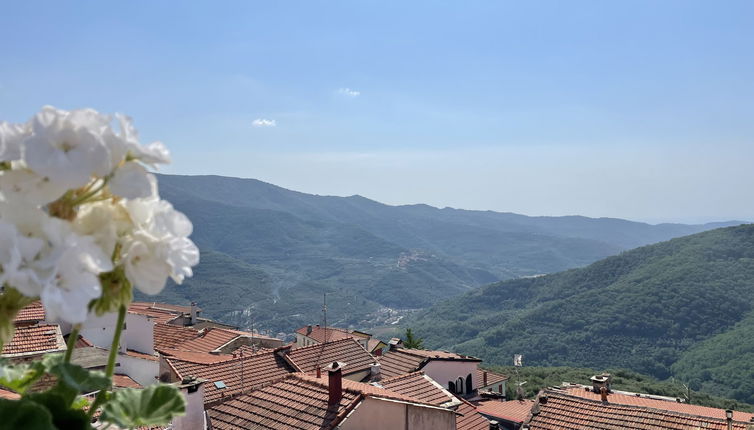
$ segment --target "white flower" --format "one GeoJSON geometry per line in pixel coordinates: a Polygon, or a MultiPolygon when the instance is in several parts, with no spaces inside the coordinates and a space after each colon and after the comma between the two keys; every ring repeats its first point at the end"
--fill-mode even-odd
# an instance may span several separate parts
{"type": "Polygon", "coordinates": [[[20,167],[15,169],[0,172],[0,193],[5,201],[9,202],[14,201],[24,202],[33,205],[43,205],[56,200],[66,192],[67,188],[59,183],[48,178],[37,174],[29,169],[20,167]]]}
{"type": "Polygon", "coordinates": [[[109,126],[109,118],[89,109],[67,112],[47,106],[32,120],[33,135],[24,140],[25,150],[24,159],[29,168],[42,176],[47,177],[67,188],[78,188],[87,184],[92,175],[104,176],[112,170],[110,154],[101,136],[109,126]]]}
{"type": "Polygon", "coordinates": [[[150,174],[143,166],[136,162],[128,162],[116,169],[112,177],[109,182],[110,191],[114,194],[129,199],[133,199],[150,197],[153,191],[152,186],[153,180],[149,180],[155,176],[150,174]]]}
{"type": "Polygon", "coordinates": [[[62,245],[64,249],[57,260],[53,276],[44,287],[40,296],[46,312],[46,318],[50,320],[63,320],[72,324],[82,323],[86,320],[89,302],[100,297],[102,293],[102,288],[97,274],[113,270],[109,256],[105,255],[90,237],[69,234],[62,245]]]}
{"type": "Polygon", "coordinates": [[[32,268],[29,267],[29,262],[33,261],[44,245],[43,240],[36,238],[29,238],[19,234],[18,230],[13,224],[0,220],[0,263],[0,285],[6,284],[13,286],[23,294],[27,296],[37,296],[41,290],[41,285],[32,268]]]}
{"type": "Polygon", "coordinates": [[[185,277],[193,275],[191,267],[199,263],[199,252],[197,247],[188,237],[192,231],[192,224],[185,215],[174,209],[170,203],[155,198],[126,201],[125,205],[136,227],[134,234],[127,240],[123,250],[124,264],[127,276],[134,286],[148,294],[157,294],[162,290],[169,276],[178,284],[182,283],[185,277]]]}
{"type": "Polygon", "coordinates": [[[119,239],[129,233],[133,227],[128,213],[121,203],[115,203],[108,201],[83,205],[80,209],[72,225],[75,232],[84,236],[91,236],[106,255],[112,255],[119,239]]]}
{"type": "Polygon", "coordinates": [[[25,124],[13,124],[1,121],[0,122],[0,161],[14,161],[21,158],[21,141],[30,134],[30,127],[25,124]]]}
{"type": "Polygon", "coordinates": [[[169,152],[162,142],[154,142],[142,147],[138,140],[138,134],[132,123],[132,119],[125,115],[115,114],[120,124],[121,131],[120,136],[124,141],[130,157],[151,166],[158,164],[170,164],[170,159],[169,152]]]}

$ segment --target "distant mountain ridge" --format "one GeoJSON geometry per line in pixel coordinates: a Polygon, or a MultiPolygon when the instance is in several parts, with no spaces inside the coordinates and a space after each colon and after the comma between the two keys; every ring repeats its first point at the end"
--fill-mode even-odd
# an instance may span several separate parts
{"type": "Polygon", "coordinates": [[[513,354],[523,354],[528,365],[588,366],[598,368],[627,368],[664,379],[672,376],[698,390],[751,403],[754,398],[754,302],[754,226],[750,224],[708,231],[638,248],[596,262],[586,267],[539,277],[498,282],[437,304],[407,322],[428,345],[480,356],[495,364],[509,364],[513,354]]]}
{"type": "Polygon", "coordinates": [[[710,225],[646,224],[616,219],[576,217],[529,217],[517,214],[435,208],[425,205],[389,206],[360,196],[342,197],[312,195],[285,189],[258,180],[208,176],[159,175],[160,193],[194,221],[194,238],[205,256],[196,271],[196,276],[181,287],[168,289],[162,296],[176,302],[199,300],[208,314],[247,327],[253,323],[266,329],[290,331],[297,325],[320,321],[323,293],[328,293],[330,321],[345,325],[381,323],[386,309],[417,309],[494,281],[563,270],[584,265],[632,247],[706,230],[710,225]],[[206,287],[217,289],[219,294],[208,297],[206,287]]]}

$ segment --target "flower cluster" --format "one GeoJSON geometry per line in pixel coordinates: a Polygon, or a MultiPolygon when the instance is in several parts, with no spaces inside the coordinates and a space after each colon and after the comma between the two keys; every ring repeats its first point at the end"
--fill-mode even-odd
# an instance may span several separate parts
{"type": "Polygon", "coordinates": [[[65,111],[46,106],[26,124],[0,123],[0,268],[0,289],[14,289],[27,298],[40,298],[46,310],[48,319],[65,321],[74,324],[83,322],[92,306],[101,311],[116,309],[131,299],[131,285],[148,294],[160,293],[169,277],[180,284],[199,261],[199,250],[188,237],[192,231],[192,224],[185,216],[159,197],[156,177],[147,170],[169,162],[169,153],[160,141],[141,146],[130,118],[120,115],[113,117],[88,109],[65,111]]]}

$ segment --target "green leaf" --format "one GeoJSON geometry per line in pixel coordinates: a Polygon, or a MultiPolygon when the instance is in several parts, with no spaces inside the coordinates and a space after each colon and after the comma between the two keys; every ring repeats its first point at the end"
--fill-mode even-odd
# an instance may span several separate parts
{"type": "Polygon", "coordinates": [[[55,430],[50,412],[44,407],[34,402],[27,399],[13,400],[0,399],[0,430],[32,429],[35,430],[55,430]]]}
{"type": "Polygon", "coordinates": [[[101,371],[89,371],[77,365],[69,363],[59,363],[50,368],[50,373],[58,377],[58,385],[56,389],[60,388],[60,392],[68,392],[67,400],[72,403],[77,394],[86,394],[105,389],[110,387],[111,383],[110,379],[101,371]]]}
{"type": "Polygon", "coordinates": [[[105,405],[102,415],[102,420],[124,428],[132,428],[147,425],[167,425],[174,417],[185,414],[185,399],[178,389],[171,385],[156,384],[143,389],[123,389],[115,392],[112,399],[105,405]]]}
{"type": "MultiPolygon", "coordinates": [[[[64,396],[52,390],[53,391],[38,393],[27,394],[24,399],[35,403],[44,407],[50,413],[54,427],[61,430],[79,430],[92,429],[87,414],[82,410],[69,408],[71,402],[64,396]]],[[[18,427],[22,429],[28,427],[18,427]]]]}
{"type": "Polygon", "coordinates": [[[5,362],[0,363],[0,385],[4,386],[14,391],[22,394],[45,374],[45,365],[41,362],[36,362],[13,365],[5,362]]]}

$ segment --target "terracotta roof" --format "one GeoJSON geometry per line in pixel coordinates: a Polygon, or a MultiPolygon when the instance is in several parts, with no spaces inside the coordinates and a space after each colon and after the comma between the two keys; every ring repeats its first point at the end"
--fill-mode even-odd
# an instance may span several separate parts
{"type": "MultiPolygon", "coordinates": [[[[534,407],[540,411],[533,415],[529,422],[530,430],[560,430],[611,429],[642,430],[646,429],[661,430],[696,430],[700,429],[715,430],[726,430],[727,426],[725,420],[686,414],[680,412],[656,409],[642,406],[623,405],[607,402],[603,402],[565,394],[560,390],[545,390],[540,396],[547,394],[546,404],[541,401],[534,407]]],[[[734,421],[731,427],[735,430],[746,430],[749,423],[734,421]]]]}
{"type": "Polygon", "coordinates": [[[217,400],[224,396],[228,396],[235,393],[262,385],[281,378],[293,371],[285,360],[276,351],[266,352],[213,363],[197,363],[169,357],[165,359],[171,367],[175,370],[179,380],[190,375],[207,380],[205,386],[205,403],[217,400]],[[222,382],[226,388],[218,388],[214,382],[222,382]]]}
{"type": "Polygon", "coordinates": [[[134,350],[128,349],[125,354],[125,355],[142,359],[153,361],[157,361],[159,360],[158,356],[142,353],[134,350]]]}
{"type": "Polygon", "coordinates": [[[420,371],[383,380],[379,382],[379,385],[389,390],[404,394],[417,399],[423,402],[439,406],[451,402],[459,403],[458,399],[440,386],[430,378],[420,371]]]}
{"type": "Polygon", "coordinates": [[[127,375],[118,374],[114,374],[112,378],[113,386],[117,388],[143,388],[142,386],[127,375]]]}
{"type": "Polygon", "coordinates": [[[370,353],[374,352],[374,351],[379,348],[383,348],[388,345],[378,339],[372,338],[370,339],[369,339],[367,344],[367,348],[370,353]]]}
{"type": "Polygon", "coordinates": [[[330,327],[325,328],[315,324],[312,329],[311,333],[307,334],[308,326],[303,327],[296,330],[296,333],[306,336],[320,343],[327,341],[335,341],[355,337],[363,340],[364,336],[357,335],[348,330],[340,328],[330,327]]]}
{"type": "Polygon", "coordinates": [[[14,319],[14,323],[18,324],[23,323],[44,321],[45,317],[45,311],[43,306],[40,301],[35,301],[20,310],[14,319]]]}
{"type": "Polygon", "coordinates": [[[60,328],[57,324],[40,324],[38,325],[17,327],[13,337],[10,342],[3,347],[1,355],[8,356],[29,355],[55,351],[64,351],[66,348],[60,328]]]}
{"type": "Polygon", "coordinates": [[[173,349],[178,348],[184,343],[199,337],[200,333],[194,329],[162,323],[156,323],[153,328],[154,342],[154,349],[156,350],[173,349]]]}
{"type": "Polygon", "coordinates": [[[349,337],[342,340],[292,349],[286,356],[299,371],[307,373],[311,373],[315,372],[317,367],[324,367],[335,361],[345,363],[344,370],[344,374],[349,374],[369,369],[375,362],[374,357],[365,350],[362,345],[352,338],[349,337]]]}
{"type": "Polygon", "coordinates": [[[166,323],[182,315],[182,312],[170,309],[170,305],[159,304],[160,307],[153,307],[157,304],[142,302],[132,302],[128,308],[128,313],[143,315],[150,317],[161,323],[166,323]]]}
{"type": "Polygon", "coordinates": [[[79,335],[74,345],[75,348],[86,348],[95,346],[90,342],[90,341],[83,337],[83,336],[79,335]]]}
{"type": "Polygon", "coordinates": [[[238,333],[245,333],[231,330],[216,328],[208,328],[203,330],[202,330],[197,338],[181,343],[177,349],[181,349],[189,351],[208,352],[215,350],[241,335],[238,333]]]}
{"type": "Polygon", "coordinates": [[[490,400],[488,401],[480,402],[477,406],[477,410],[481,413],[485,415],[505,420],[511,422],[522,423],[528,419],[531,409],[535,402],[532,400],[518,400],[504,401],[490,400]]]}
{"type": "Polygon", "coordinates": [[[164,349],[159,352],[165,356],[170,357],[180,360],[200,364],[211,364],[231,360],[236,357],[230,354],[215,354],[204,352],[186,351],[174,349],[164,349]]]}
{"type": "Polygon", "coordinates": [[[403,353],[401,349],[394,349],[389,351],[382,356],[378,356],[377,358],[381,366],[381,375],[388,378],[407,374],[421,369],[427,360],[425,357],[422,357],[403,353]]]}
{"type": "Polygon", "coordinates": [[[477,380],[481,388],[484,380],[484,373],[487,372],[487,386],[492,385],[498,384],[501,382],[506,381],[510,378],[508,376],[483,369],[477,369],[477,380]]]}
{"type": "Polygon", "coordinates": [[[333,428],[362,398],[359,393],[345,390],[337,408],[328,408],[328,388],[323,384],[300,379],[296,377],[290,377],[283,380],[211,407],[207,411],[213,429],[219,430],[252,428],[257,429],[297,429],[316,430],[333,428]]]}
{"type": "Polygon", "coordinates": [[[393,349],[402,353],[435,360],[447,360],[468,361],[481,362],[482,360],[478,358],[446,351],[432,350],[417,349],[395,348],[393,349]]]}
{"type": "MultiPolygon", "coordinates": [[[[174,313],[185,314],[190,314],[191,310],[191,306],[178,305],[161,303],[153,302],[132,302],[129,307],[152,309],[169,311],[174,313]]],[[[197,306],[197,311],[200,312],[203,310],[197,306]]]]}
{"type": "Polygon", "coordinates": [[[14,392],[1,388],[0,389],[0,398],[5,399],[12,400],[16,400],[22,397],[18,394],[14,392]]]}
{"type": "Polygon", "coordinates": [[[462,402],[455,411],[461,414],[456,416],[456,430],[488,430],[490,427],[490,422],[484,416],[480,414],[474,406],[463,399],[462,402]]]}
{"type": "Polygon", "coordinates": [[[300,373],[295,373],[284,379],[259,388],[251,392],[210,407],[208,411],[212,427],[219,430],[248,428],[263,429],[309,429],[313,430],[330,429],[338,425],[355,406],[366,396],[395,400],[424,405],[416,399],[371,385],[343,379],[343,395],[337,408],[328,408],[328,382],[327,377],[318,378],[300,373]]]}
{"type": "MultiPolygon", "coordinates": [[[[709,407],[652,398],[646,395],[631,395],[616,393],[610,393],[608,396],[608,402],[617,404],[643,406],[657,409],[661,409],[695,415],[721,419],[725,419],[725,410],[716,408],[709,407]]],[[[564,390],[567,394],[593,400],[601,401],[601,395],[591,391],[591,387],[580,385],[576,386],[568,387],[564,390]],[[585,388],[590,388],[587,392],[585,388]]],[[[746,412],[733,411],[733,419],[737,421],[749,421],[754,418],[754,414],[746,412]]]]}

